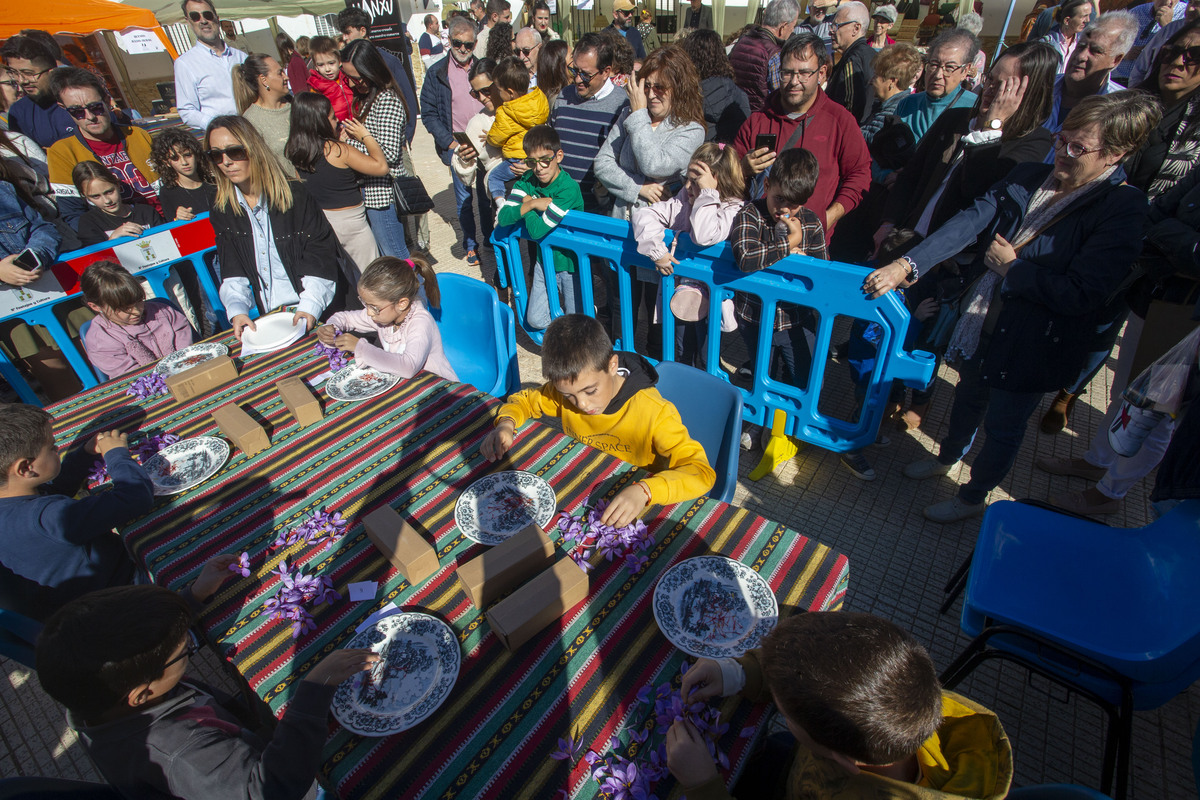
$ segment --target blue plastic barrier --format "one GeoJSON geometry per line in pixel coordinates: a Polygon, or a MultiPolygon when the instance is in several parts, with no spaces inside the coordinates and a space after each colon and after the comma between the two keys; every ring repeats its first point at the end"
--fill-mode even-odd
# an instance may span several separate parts
{"type": "MultiPolygon", "coordinates": [[[[764,320],[773,320],[777,303],[792,303],[815,310],[819,317],[807,390],[771,379],[768,373],[772,325],[760,325],[752,388],[742,391],[744,399],[743,419],[769,425],[777,409],[788,415],[785,432],[801,440],[839,453],[856,450],[874,441],[894,379],[916,388],[929,385],[937,362],[930,353],[905,351],[903,344],[910,316],[900,297],[894,293],[868,301],[860,289],[866,268],[794,255],[756,274],[737,270],[729,243],[699,249],[683,233],[675,253],[675,275],[662,278],[663,308],[668,310],[677,278],[686,278],[708,285],[711,311],[707,318],[707,371],[727,381],[729,377],[719,368],[720,334],[720,302],[738,291],[761,299],[764,320]],[[818,403],[835,321],[838,315],[878,323],[882,331],[874,368],[858,419],[853,423],[820,413],[818,403]]],[[[653,262],[638,253],[629,222],[573,210],[538,245],[553,317],[562,314],[552,266],[552,250],[574,253],[580,271],[579,306],[585,313],[594,314],[593,269],[602,267],[604,280],[618,291],[621,325],[616,347],[633,351],[631,266],[654,270],[653,262]]],[[[500,269],[512,291],[519,324],[540,345],[543,332],[526,327],[528,295],[522,252],[524,230],[521,225],[495,229],[492,240],[500,269]]],[[[663,316],[663,348],[665,360],[674,360],[674,318],[668,311],[663,316]]]]}
{"type": "MultiPolygon", "coordinates": [[[[189,221],[172,223],[147,230],[143,237],[118,239],[62,254],[51,268],[62,285],[73,280],[74,291],[64,292],[37,304],[0,317],[0,322],[18,318],[31,326],[40,325],[46,329],[85,388],[98,385],[98,377],[55,314],[55,307],[68,303],[79,303],[82,297],[77,288],[77,277],[89,263],[105,259],[117,260],[133,273],[148,283],[156,297],[169,298],[165,284],[169,277],[171,268],[189,262],[195,270],[201,289],[217,316],[218,328],[227,328],[228,324],[213,275],[205,258],[214,251],[213,236],[207,213],[189,221]],[[121,259],[113,249],[144,241],[149,237],[170,231],[181,257],[141,269],[128,258],[121,259]]],[[[26,403],[41,405],[40,401],[17,367],[0,351],[0,374],[26,403]]]]}

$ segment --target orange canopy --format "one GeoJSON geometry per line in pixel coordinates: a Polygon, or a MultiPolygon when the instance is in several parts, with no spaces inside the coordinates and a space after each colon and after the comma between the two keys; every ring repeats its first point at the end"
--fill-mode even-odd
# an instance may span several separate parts
{"type": "Polygon", "coordinates": [[[130,28],[140,28],[152,31],[162,40],[171,56],[176,57],[176,52],[152,12],[141,8],[107,0],[39,0],[35,2],[18,2],[11,0],[0,5],[0,39],[17,34],[22,29],[40,29],[53,33],[68,33],[87,35],[99,30],[121,31],[130,28]]]}

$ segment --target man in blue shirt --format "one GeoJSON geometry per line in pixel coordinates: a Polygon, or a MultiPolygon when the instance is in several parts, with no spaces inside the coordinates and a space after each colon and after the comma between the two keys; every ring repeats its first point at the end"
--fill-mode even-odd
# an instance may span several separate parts
{"type": "MultiPolygon", "coordinates": [[[[1058,76],[1054,89],[1052,112],[1043,126],[1053,133],[1059,132],[1069,112],[1080,100],[1091,95],[1108,94],[1124,88],[1110,79],[1111,74],[1126,56],[1138,31],[1137,19],[1128,11],[1116,11],[1103,14],[1088,24],[1066,65],[1065,72],[1058,76]]],[[[1046,159],[1047,163],[1053,163],[1055,151],[1051,150],[1046,159]]]]}
{"type": "Polygon", "coordinates": [[[222,38],[219,18],[210,0],[183,0],[182,9],[197,38],[197,43],[189,50],[178,57],[174,63],[177,109],[183,122],[193,128],[204,130],[215,116],[238,114],[234,98],[231,71],[234,66],[243,63],[247,57],[246,53],[230,46],[222,38]]]}
{"type": "Polygon", "coordinates": [[[645,59],[646,55],[641,35],[634,24],[636,11],[636,7],[632,0],[615,0],[613,7],[613,21],[609,28],[625,37],[634,50],[635,57],[638,61],[645,59]]]}
{"type": "Polygon", "coordinates": [[[29,37],[18,35],[9,38],[0,50],[9,74],[23,94],[9,109],[9,130],[27,135],[43,149],[48,149],[54,142],[74,134],[77,126],[70,114],[58,104],[51,90],[51,74],[55,66],[54,57],[44,46],[29,37]]]}

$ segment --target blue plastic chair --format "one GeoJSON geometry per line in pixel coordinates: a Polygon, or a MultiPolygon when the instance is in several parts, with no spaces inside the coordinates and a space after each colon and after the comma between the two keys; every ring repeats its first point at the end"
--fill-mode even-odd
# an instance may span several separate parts
{"type": "Polygon", "coordinates": [[[1009,800],[1112,800],[1109,796],[1098,791],[1082,786],[1066,784],[1046,784],[1019,788],[1011,790],[1007,796],[1009,800]]]}
{"type": "Polygon", "coordinates": [[[446,356],[461,382],[472,384],[479,390],[501,399],[520,386],[516,353],[515,320],[511,308],[501,303],[494,289],[482,281],[453,273],[441,273],[438,277],[442,309],[430,309],[438,323],[446,356]]]}
{"type": "Polygon", "coordinates": [[[1200,501],[1188,501],[1142,529],[1119,529],[1016,502],[1001,501],[988,508],[975,548],[963,607],[961,628],[975,639],[942,676],[943,685],[952,689],[983,661],[995,658],[1013,661],[1097,703],[1109,716],[1101,788],[1106,794],[1112,790],[1115,764],[1117,800],[1126,796],[1133,711],[1159,708],[1200,677],[1200,582],[1194,578],[1200,567],[1200,501]]]}
{"type": "Polygon", "coordinates": [[[34,645],[42,627],[40,623],[14,611],[0,609],[0,655],[18,662],[31,669],[35,667],[34,645]]]}
{"type": "Polygon", "coordinates": [[[737,482],[740,432],[743,400],[740,392],[728,382],[701,370],[675,362],[663,361],[656,365],[659,376],[657,387],[662,395],[676,406],[690,434],[703,446],[710,465],[716,471],[716,481],[708,495],[727,503],[732,502],[737,482]]]}

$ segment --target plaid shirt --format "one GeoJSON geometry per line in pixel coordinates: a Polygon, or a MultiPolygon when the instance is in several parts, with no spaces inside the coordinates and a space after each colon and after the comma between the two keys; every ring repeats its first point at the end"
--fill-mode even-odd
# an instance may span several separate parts
{"type": "MultiPolygon", "coordinates": [[[[788,229],[785,223],[772,221],[765,199],[746,204],[738,213],[734,221],[730,238],[736,262],[742,272],[759,271],[780,261],[792,252],[788,245],[788,229]]],[[[801,208],[802,239],[796,250],[805,255],[821,259],[827,259],[823,226],[815,213],[806,207],[801,208]]],[[[776,305],[775,330],[786,330],[811,320],[812,312],[790,303],[780,303],[776,305]]],[[[754,296],[739,292],[735,296],[735,312],[739,318],[748,322],[756,322],[761,315],[762,300],[754,296]]]]}
{"type": "Polygon", "coordinates": [[[775,53],[768,61],[768,73],[767,80],[769,93],[779,89],[782,85],[781,70],[781,53],[775,53]]]}
{"type": "MultiPolygon", "coordinates": [[[[392,177],[405,175],[402,160],[407,115],[404,104],[400,97],[390,89],[377,95],[363,123],[379,144],[390,167],[390,174],[383,176],[360,176],[365,205],[369,208],[378,209],[386,208],[395,202],[392,177]]],[[[350,144],[365,154],[367,150],[364,144],[352,139],[350,144]]]]}

